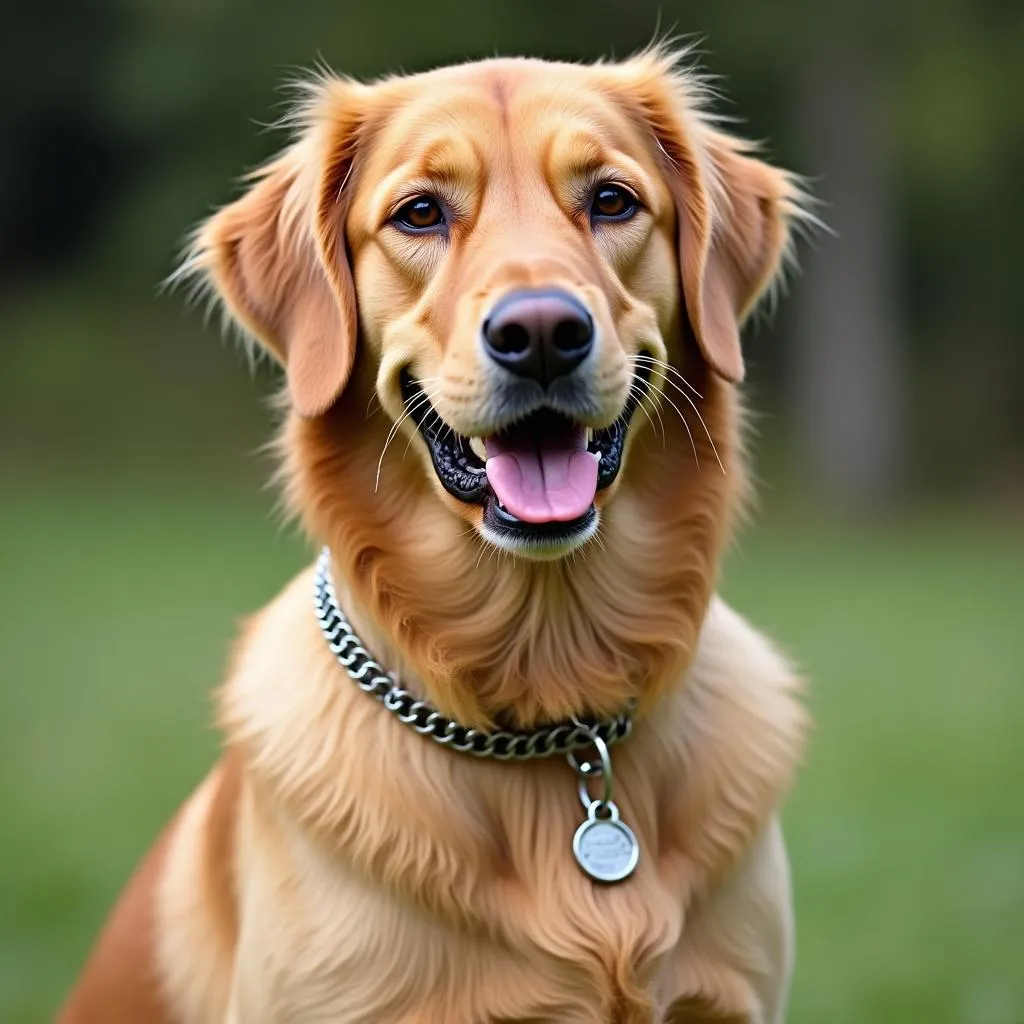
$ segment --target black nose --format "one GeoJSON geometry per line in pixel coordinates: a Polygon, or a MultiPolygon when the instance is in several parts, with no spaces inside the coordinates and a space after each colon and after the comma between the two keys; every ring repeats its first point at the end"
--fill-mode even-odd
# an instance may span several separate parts
{"type": "Polygon", "coordinates": [[[505,296],[494,308],[483,329],[484,347],[494,361],[515,374],[533,379],[545,387],[553,380],[574,370],[585,358],[593,347],[594,333],[593,320],[586,308],[572,296],[562,291],[547,290],[543,291],[518,291],[505,296]]]}

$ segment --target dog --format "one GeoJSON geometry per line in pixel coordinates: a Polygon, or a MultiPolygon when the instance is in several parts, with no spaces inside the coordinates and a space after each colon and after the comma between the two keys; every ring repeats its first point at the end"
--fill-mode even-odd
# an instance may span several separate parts
{"type": "Polygon", "coordinates": [[[180,275],[209,285],[235,324],[283,366],[288,407],[278,446],[286,501],[324,553],[245,627],[217,703],[224,754],[148,854],[116,906],[58,1020],[64,1024],[255,1024],[326,1021],[348,1024],[621,1024],[784,1021],[795,946],[788,866],[778,813],[799,761],[806,725],[801,680],[784,656],[715,594],[721,556],[749,496],[742,432],[740,326],[783,269],[807,205],[798,180],[716,125],[699,78],[674,54],[658,47],[617,63],[579,64],[496,58],[366,84],[326,74],[307,84],[289,124],[293,141],[198,229],[180,275]]]}

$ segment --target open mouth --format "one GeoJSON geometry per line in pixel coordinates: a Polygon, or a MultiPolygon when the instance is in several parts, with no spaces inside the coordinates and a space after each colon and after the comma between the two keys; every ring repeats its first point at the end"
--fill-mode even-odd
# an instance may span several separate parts
{"type": "Polygon", "coordinates": [[[458,500],[484,507],[484,523],[490,530],[520,542],[556,544],[576,538],[594,527],[597,515],[594,503],[597,492],[609,486],[619,473],[629,424],[647,385],[648,372],[646,368],[637,373],[631,395],[621,415],[609,426],[594,432],[555,410],[543,408],[488,437],[470,438],[454,432],[432,408],[415,379],[405,370],[401,376],[402,396],[429,449],[436,474],[447,491],[458,500]]]}

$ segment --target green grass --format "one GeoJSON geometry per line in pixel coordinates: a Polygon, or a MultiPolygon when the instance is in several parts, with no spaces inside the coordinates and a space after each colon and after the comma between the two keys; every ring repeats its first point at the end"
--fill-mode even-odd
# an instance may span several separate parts
{"type": "MultiPolygon", "coordinates": [[[[810,702],[817,723],[813,743],[786,817],[796,884],[799,953],[792,1022],[1021,1024],[1024,1020],[1024,678],[1020,623],[1024,620],[1024,541],[1008,527],[966,519],[920,522],[876,533],[790,526],[754,528],[730,560],[725,592],[739,608],[796,654],[812,683],[810,702]]],[[[301,545],[276,528],[266,496],[192,482],[185,491],[119,487],[7,488],[0,511],[0,830],[0,1022],[19,1024],[46,1020],[66,989],[110,903],[143,850],[215,754],[208,695],[220,676],[236,621],[271,596],[306,557],[301,545]]]]}

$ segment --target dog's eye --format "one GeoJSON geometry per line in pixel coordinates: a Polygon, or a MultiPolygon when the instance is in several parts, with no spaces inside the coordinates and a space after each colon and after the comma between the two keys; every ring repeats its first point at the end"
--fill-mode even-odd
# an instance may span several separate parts
{"type": "Polygon", "coordinates": [[[591,205],[591,218],[598,221],[603,220],[626,220],[633,216],[637,211],[639,204],[636,196],[622,186],[605,182],[597,187],[591,205]]]}
{"type": "Polygon", "coordinates": [[[439,203],[433,198],[429,196],[419,196],[403,205],[395,214],[393,218],[394,223],[403,230],[414,232],[424,231],[441,226],[445,223],[444,214],[439,203]]]}

